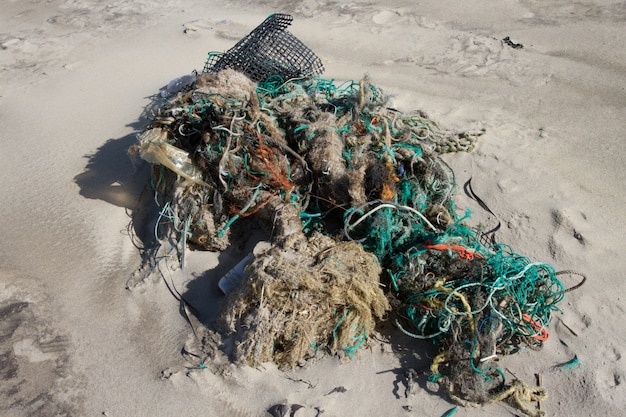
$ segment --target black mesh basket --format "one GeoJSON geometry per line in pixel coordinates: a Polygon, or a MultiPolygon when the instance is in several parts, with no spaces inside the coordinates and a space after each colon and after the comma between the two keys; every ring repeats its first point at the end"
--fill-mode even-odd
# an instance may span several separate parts
{"type": "Polygon", "coordinates": [[[256,82],[262,81],[273,75],[279,75],[286,79],[308,76],[320,75],[324,70],[321,60],[306,46],[286,29],[293,20],[292,16],[285,14],[272,14],[264,22],[243,38],[233,47],[223,54],[210,54],[204,66],[203,72],[218,72],[224,69],[231,68],[243,73],[256,82]]]}

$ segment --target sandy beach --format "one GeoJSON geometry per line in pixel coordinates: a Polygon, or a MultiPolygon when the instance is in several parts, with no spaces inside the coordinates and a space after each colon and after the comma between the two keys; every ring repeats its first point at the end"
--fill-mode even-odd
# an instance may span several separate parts
{"type": "MultiPolygon", "coordinates": [[[[397,331],[392,321],[379,323],[380,330],[350,360],[327,355],[309,366],[285,372],[270,362],[256,368],[236,365],[217,353],[210,364],[196,356],[204,326],[214,320],[224,300],[216,282],[257,244],[254,237],[219,252],[189,250],[182,270],[169,262],[128,289],[127,284],[142,264],[141,239],[149,235],[142,214],[152,202],[148,164],[127,154],[162,102],[161,92],[172,79],[202,70],[209,51],[225,52],[274,12],[293,15],[290,31],[321,58],[326,79],[358,81],[366,75],[391,98],[391,105],[400,111],[422,110],[448,130],[482,132],[473,151],[443,154],[458,181],[457,208],[472,213],[469,224],[502,224],[496,238],[532,260],[586,275],[585,285],[566,294],[547,330],[550,336],[540,351],[527,350],[501,358],[500,367],[533,387],[538,373],[548,398],[540,404],[546,416],[620,416],[626,406],[626,363],[624,357],[624,269],[626,155],[622,145],[626,122],[626,50],[622,45],[626,21],[626,3],[617,1],[446,1],[330,2],[318,0],[280,1],[181,1],[9,0],[0,9],[0,169],[3,187],[0,221],[0,411],[3,416],[268,416],[270,407],[286,403],[295,417],[404,416],[505,416],[524,415],[505,401],[476,408],[459,406],[427,376],[436,351],[428,341],[415,340],[397,331]],[[487,212],[461,190],[467,180],[493,213],[487,212]],[[416,370],[416,389],[407,386],[406,369],[416,370]],[[177,295],[182,295],[197,311],[190,315],[177,295]]],[[[581,276],[561,275],[565,288],[576,286],[581,276]]]]}

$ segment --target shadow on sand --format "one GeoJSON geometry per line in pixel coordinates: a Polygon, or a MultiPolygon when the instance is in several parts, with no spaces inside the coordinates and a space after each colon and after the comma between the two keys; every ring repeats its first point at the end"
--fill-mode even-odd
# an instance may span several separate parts
{"type": "Polygon", "coordinates": [[[156,243],[152,232],[157,213],[157,208],[153,201],[153,193],[150,186],[150,165],[138,158],[131,158],[128,152],[130,147],[137,143],[137,135],[143,131],[150,121],[150,114],[156,109],[162,105],[163,101],[159,93],[145,98],[150,101],[137,120],[127,126],[133,129],[132,133],[119,138],[110,138],[92,154],[85,155],[87,163],[83,171],[74,177],[74,181],[79,187],[79,192],[84,198],[101,200],[113,205],[125,208],[129,217],[128,232],[136,247],[141,251],[156,243]]]}

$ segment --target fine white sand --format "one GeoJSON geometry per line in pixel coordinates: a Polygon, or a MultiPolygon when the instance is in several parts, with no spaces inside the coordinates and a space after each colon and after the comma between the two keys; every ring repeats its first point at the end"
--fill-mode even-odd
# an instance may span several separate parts
{"type": "MultiPolygon", "coordinates": [[[[193,334],[166,282],[202,308],[200,321],[215,314],[221,300],[215,281],[252,247],[250,242],[225,254],[191,253],[185,271],[167,269],[130,291],[124,286],[141,261],[129,232],[130,216],[148,182],[146,167],[132,162],[125,153],[145,124],[155,95],[172,79],[202,68],[208,51],[225,51],[275,11],[294,15],[291,31],[324,60],[326,78],[359,79],[365,74],[394,98],[396,109],[422,109],[448,129],[486,130],[474,152],[445,155],[461,184],[471,177],[474,189],[504,224],[497,238],[532,259],[588,275],[585,286],[566,295],[543,350],[506,357],[503,365],[531,385],[539,372],[549,397],[541,406],[548,416],[622,415],[626,402],[624,302],[626,176],[623,138],[626,127],[626,49],[622,46],[626,25],[626,7],[623,1],[442,0],[367,2],[202,0],[185,1],[7,0],[0,8],[0,169],[3,186],[0,222],[0,414],[7,416],[264,416],[271,405],[283,402],[302,405],[296,416],[440,416],[455,406],[443,392],[438,392],[425,380],[432,353],[427,344],[398,336],[388,344],[375,339],[352,360],[344,363],[331,356],[306,369],[284,373],[269,364],[261,369],[239,368],[227,364],[199,370],[183,348],[193,345],[193,334]],[[405,396],[404,368],[418,369],[420,386],[414,396],[405,396]],[[525,47],[516,50],[501,41],[506,36],[525,47]],[[571,369],[560,366],[576,356],[580,363],[571,369]]],[[[518,411],[500,402],[480,409],[458,408],[456,416],[510,416],[518,411]]],[[[496,221],[460,192],[458,206],[472,209],[475,223],[496,221]]],[[[567,287],[576,284],[576,277],[563,277],[567,287]]]]}

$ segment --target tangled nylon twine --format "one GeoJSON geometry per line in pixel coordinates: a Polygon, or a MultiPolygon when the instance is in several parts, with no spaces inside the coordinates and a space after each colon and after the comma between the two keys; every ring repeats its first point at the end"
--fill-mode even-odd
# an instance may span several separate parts
{"type": "MultiPolygon", "coordinates": [[[[290,257],[299,257],[324,271],[313,236],[326,236],[340,249],[342,241],[357,244],[374,257],[382,272],[378,278],[389,285],[386,296],[398,300],[395,321],[402,332],[417,339],[430,339],[440,350],[431,367],[431,379],[447,387],[451,397],[464,404],[481,404],[505,398],[520,398],[524,387],[520,382],[506,383],[503,372],[493,364],[497,357],[525,349],[539,349],[548,336],[546,328],[565,291],[552,266],[531,261],[503,244],[483,245],[483,235],[465,224],[470,212],[458,215],[453,198],[458,188],[452,169],[439,157],[440,153],[472,150],[481,132],[453,132],[441,128],[422,111],[403,113],[388,106],[388,97],[366,77],[359,82],[347,81],[338,85],[332,80],[306,77],[285,80],[276,74],[257,84],[231,69],[199,75],[193,87],[174,96],[161,108],[133,151],[153,165],[153,187],[165,202],[155,232],[159,241],[166,237],[184,248],[187,242],[208,250],[224,250],[229,246],[234,227],[252,224],[270,231],[274,249],[265,256],[286,257],[278,280],[268,280],[267,262],[260,257],[252,266],[251,280],[242,284],[241,298],[225,309],[230,331],[243,331],[244,324],[263,333],[250,333],[241,345],[246,347],[242,357],[255,365],[264,360],[284,361],[291,366],[311,357],[321,348],[355,350],[364,344],[374,319],[381,319],[389,304],[371,279],[358,283],[368,289],[367,304],[356,303],[353,292],[344,300],[340,286],[333,287],[333,303],[323,307],[325,320],[312,320],[309,327],[293,328],[295,314],[313,315],[317,301],[310,274],[297,278],[306,289],[308,308],[294,302],[274,316],[274,323],[268,306],[267,288],[274,288],[283,303],[305,294],[290,284],[290,257]],[[333,341],[338,328],[347,329],[340,344],[333,341]],[[297,344],[299,353],[295,356],[286,351],[297,344]],[[344,327],[347,315],[353,325],[344,327]],[[290,334],[280,334],[287,327],[290,334]]],[[[534,400],[544,397],[535,391],[534,400]]],[[[324,252],[333,246],[326,242],[324,252]]]]}

